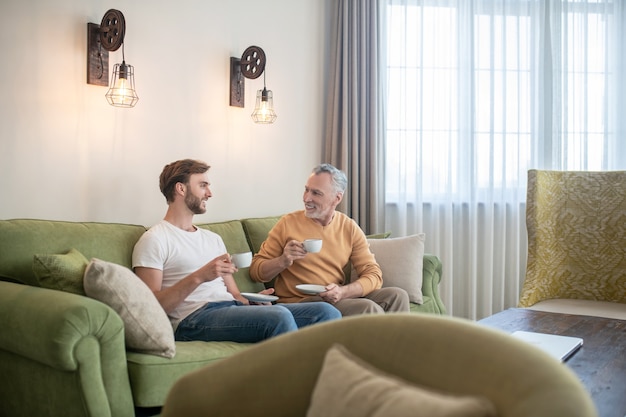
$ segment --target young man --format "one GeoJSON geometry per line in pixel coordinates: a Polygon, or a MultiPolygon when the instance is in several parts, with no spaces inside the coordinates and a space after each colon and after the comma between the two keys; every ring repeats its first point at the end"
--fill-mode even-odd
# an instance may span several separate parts
{"type": "Polygon", "coordinates": [[[409,299],[405,290],[393,287],[382,288],[382,272],[369,248],[366,237],[356,222],[344,214],[335,210],[342,199],[347,185],[346,174],[329,164],[321,164],[315,168],[306,183],[303,198],[304,210],[284,215],[273,228],[252,261],[250,272],[253,279],[262,282],[268,282],[275,278],[274,287],[280,303],[295,303],[303,301],[323,300],[337,307],[344,316],[363,313],[409,312],[409,299]],[[309,297],[295,287],[299,284],[318,284],[326,290],[315,297],[309,297]],[[310,238],[321,238],[323,242],[320,253],[307,253],[302,242],[310,238]],[[347,284],[343,269],[350,261],[358,274],[347,284]]]}
{"type": "MultiPolygon", "coordinates": [[[[152,227],[138,241],[134,249],[132,262],[135,273],[149,286],[172,321],[176,340],[186,341],[191,340],[218,341],[255,342],[308,325],[341,317],[340,312],[333,307],[324,303],[317,303],[288,306],[268,305],[252,305],[241,295],[232,275],[237,270],[231,261],[221,237],[214,233],[193,225],[193,215],[206,213],[206,201],[212,196],[207,172],[210,166],[200,161],[187,159],[174,162],[165,166],[160,176],[160,188],[166,199],[168,208],[163,220],[152,227]]],[[[270,289],[261,292],[267,294],[274,292],[270,289]]]]}

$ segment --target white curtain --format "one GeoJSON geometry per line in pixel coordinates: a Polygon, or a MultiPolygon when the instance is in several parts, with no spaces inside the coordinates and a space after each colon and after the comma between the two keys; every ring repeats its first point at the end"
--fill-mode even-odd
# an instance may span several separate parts
{"type": "Polygon", "coordinates": [[[426,251],[438,255],[443,263],[442,297],[451,315],[478,319],[516,305],[526,266],[526,242],[525,209],[527,170],[532,168],[563,170],[609,170],[626,168],[626,138],[624,134],[625,61],[624,40],[625,22],[622,0],[387,0],[385,69],[387,80],[385,154],[385,228],[397,236],[426,232],[426,251]]]}

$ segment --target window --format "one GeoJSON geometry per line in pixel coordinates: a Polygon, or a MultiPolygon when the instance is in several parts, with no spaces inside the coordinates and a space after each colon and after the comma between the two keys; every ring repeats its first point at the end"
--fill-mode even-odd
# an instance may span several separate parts
{"type": "Polygon", "coordinates": [[[612,29],[612,1],[595,0],[545,1],[534,0],[480,1],[411,1],[389,0],[387,11],[387,78],[386,197],[389,202],[404,200],[435,201],[452,195],[463,201],[481,199],[487,193],[521,197],[525,193],[526,173],[529,168],[544,168],[578,170],[609,170],[607,154],[612,133],[608,123],[613,59],[609,34],[612,29]]]}

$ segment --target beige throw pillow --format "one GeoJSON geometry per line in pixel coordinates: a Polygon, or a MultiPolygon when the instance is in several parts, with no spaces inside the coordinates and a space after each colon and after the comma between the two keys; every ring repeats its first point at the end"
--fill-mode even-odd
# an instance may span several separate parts
{"type": "MultiPolygon", "coordinates": [[[[383,279],[383,287],[396,287],[404,289],[408,293],[410,301],[417,304],[423,304],[422,284],[423,278],[423,266],[424,246],[425,234],[410,235],[412,236],[383,239],[368,239],[371,252],[375,255],[376,260],[381,267],[383,279]]],[[[351,276],[356,278],[356,271],[352,270],[351,276]]]]}
{"type": "Polygon", "coordinates": [[[126,345],[129,349],[145,353],[171,358],[175,355],[175,343],[173,330],[170,322],[165,312],[148,286],[129,269],[119,265],[93,258],[87,267],[84,278],[84,288],[87,295],[108,305],[118,313],[124,321],[126,345]]]}
{"type": "Polygon", "coordinates": [[[409,383],[396,377],[384,373],[351,354],[341,345],[335,344],[327,353],[312,395],[311,403],[307,412],[307,417],[421,417],[488,417],[495,416],[495,409],[492,403],[485,398],[470,396],[456,396],[435,392],[409,383]]]}

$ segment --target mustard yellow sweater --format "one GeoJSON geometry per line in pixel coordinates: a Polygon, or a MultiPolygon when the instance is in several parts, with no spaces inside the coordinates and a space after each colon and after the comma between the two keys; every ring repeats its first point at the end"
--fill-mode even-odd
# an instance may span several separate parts
{"type": "Polygon", "coordinates": [[[365,235],[356,222],[341,212],[336,211],[333,219],[329,225],[323,226],[306,217],[303,209],[283,216],[269,233],[267,238],[253,259],[250,269],[251,278],[260,282],[260,270],[265,261],[281,256],[286,243],[291,240],[303,241],[310,238],[320,238],[324,241],[320,253],[310,253],[304,258],[295,262],[276,277],[275,284],[275,294],[280,298],[279,302],[297,302],[308,296],[298,291],[295,286],[299,284],[311,284],[326,285],[333,283],[341,285],[345,284],[344,268],[350,260],[359,277],[351,277],[352,282],[359,281],[366,295],[382,286],[382,272],[369,248],[365,235]]]}

